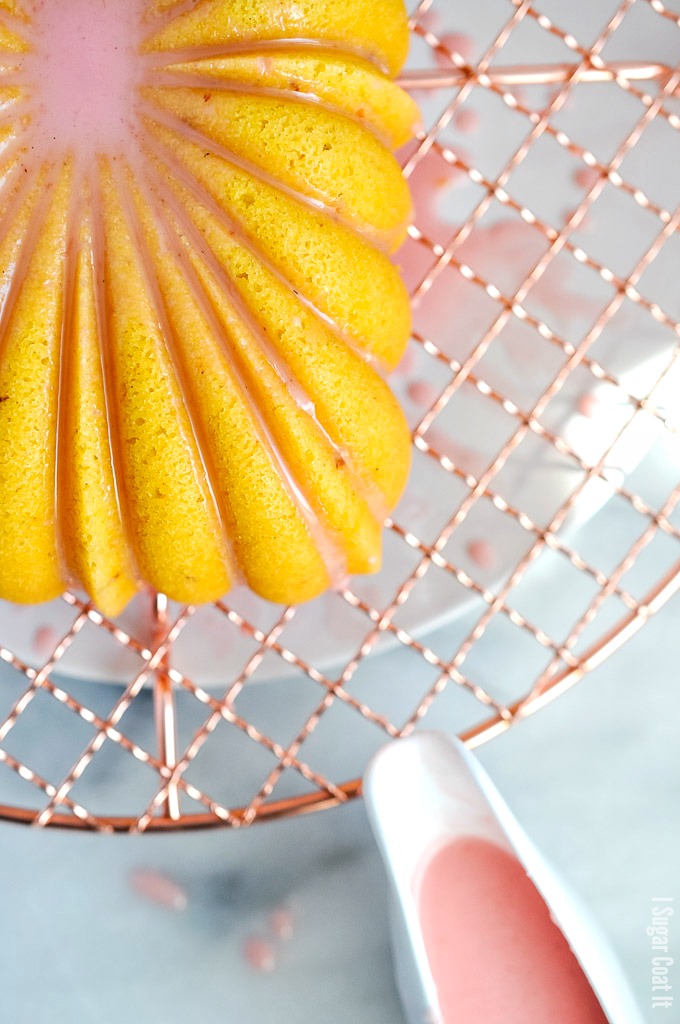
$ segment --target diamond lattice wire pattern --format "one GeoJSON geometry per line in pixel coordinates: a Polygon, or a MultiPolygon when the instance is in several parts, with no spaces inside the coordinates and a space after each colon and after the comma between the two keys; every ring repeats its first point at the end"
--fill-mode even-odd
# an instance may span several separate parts
{"type": "Polygon", "coordinates": [[[412,13],[413,49],[406,80],[423,106],[424,132],[401,156],[414,190],[417,221],[399,258],[414,299],[414,337],[394,383],[413,428],[414,468],[409,490],[386,529],[384,571],[300,609],[275,608],[242,591],[208,609],[181,608],[147,596],[116,624],[71,593],[39,614],[5,605],[0,621],[0,814],[16,821],[101,829],[140,829],[232,825],[339,803],[356,796],[367,756],[387,739],[406,735],[425,722],[483,742],[551,699],[618,646],[670,597],[680,581],[680,476],[678,394],[678,212],[674,174],[680,155],[679,71],[672,70],[680,42],[679,11],[656,0],[591,5],[495,0],[455,8],[425,0],[412,13]],[[490,654],[501,647],[509,653],[503,679],[489,671],[490,654]]]}

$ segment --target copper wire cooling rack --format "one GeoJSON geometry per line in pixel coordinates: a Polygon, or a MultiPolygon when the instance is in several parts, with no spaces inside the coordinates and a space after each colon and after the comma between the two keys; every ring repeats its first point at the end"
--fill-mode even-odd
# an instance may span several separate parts
{"type": "Polygon", "coordinates": [[[393,379],[413,428],[415,470],[409,492],[386,528],[385,570],[305,608],[274,608],[240,592],[208,609],[176,608],[160,595],[148,596],[146,613],[113,623],[75,594],[64,594],[51,626],[38,631],[32,660],[13,643],[24,612],[7,609],[0,681],[0,817],[17,822],[84,829],[150,831],[248,823],[340,804],[358,795],[365,758],[385,740],[405,736],[427,720],[480,745],[550,702],[626,642],[680,588],[680,488],[677,393],[679,319],[677,169],[680,165],[679,12],[660,0],[561,5],[554,0],[491,0],[468,6],[424,1],[412,12],[413,53],[403,81],[423,105],[424,129],[402,160],[414,187],[417,216],[401,260],[414,300],[414,335],[406,363],[393,379]],[[80,651],[85,644],[116,663],[119,685],[84,680],[80,651]],[[199,650],[213,665],[212,679],[192,668],[199,650]],[[502,678],[490,666],[497,650],[505,651],[502,678]]]}

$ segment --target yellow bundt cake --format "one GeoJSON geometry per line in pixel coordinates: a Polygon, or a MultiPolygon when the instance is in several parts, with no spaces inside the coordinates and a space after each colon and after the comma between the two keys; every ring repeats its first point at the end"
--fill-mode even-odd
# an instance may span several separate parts
{"type": "Polygon", "coordinates": [[[403,242],[410,214],[410,196],[391,150],[411,137],[418,115],[413,103],[393,81],[405,58],[409,34],[403,0],[125,0],[100,5],[88,0],[0,0],[0,598],[27,603],[50,600],[71,586],[82,588],[105,614],[116,615],[144,584],[188,604],[215,600],[242,581],[266,599],[290,604],[308,600],[351,575],[379,569],[382,524],[402,493],[409,468],[409,433],[403,416],[383,377],[401,358],[409,333],[409,297],[388,255],[403,242]]]}

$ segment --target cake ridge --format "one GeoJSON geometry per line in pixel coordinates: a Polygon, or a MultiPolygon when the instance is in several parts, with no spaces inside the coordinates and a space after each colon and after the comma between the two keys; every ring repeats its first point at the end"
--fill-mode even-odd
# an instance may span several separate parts
{"type": "MultiPolygon", "coordinates": [[[[365,225],[354,223],[340,211],[324,200],[279,180],[255,162],[246,158],[211,138],[205,133],[181,120],[177,116],[165,110],[150,108],[154,111],[147,116],[149,120],[181,135],[187,140],[209,151],[215,156],[273,188],[294,201],[327,217],[384,252],[388,252],[395,247],[379,237],[365,225]]],[[[223,89],[227,92],[234,92],[243,95],[264,95],[266,90],[223,89]]],[[[283,91],[276,96],[272,90],[270,98],[279,99],[286,95],[283,91]]],[[[296,94],[291,102],[301,102],[300,94],[296,94]]],[[[328,112],[337,113],[329,107],[328,112]]],[[[361,125],[358,119],[353,123],[361,125]]]]}
{"type": "Polygon", "coordinates": [[[304,37],[287,36],[282,38],[266,39],[248,39],[224,43],[199,45],[188,47],[179,47],[170,51],[159,51],[146,48],[144,52],[154,68],[162,67],[167,63],[190,62],[212,57],[225,57],[255,54],[275,54],[293,49],[311,54],[332,54],[350,57],[360,60],[371,66],[374,72],[387,77],[389,70],[385,64],[377,60],[371,51],[344,43],[304,37]]]}
{"type": "MultiPolygon", "coordinates": [[[[259,347],[287,389],[290,396],[298,407],[309,416],[322,436],[351,474],[357,491],[371,509],[374,518],[383,522],[388,510],[384,496],[372,491],[353,465],[351,453],[332,437],[328,430],[317,417],[313,401],[300,383],[286,359],[266,335],[249,308],[235,293],[231,279],[197,225],[191,222],[186,211],[176,199],[171,203],[176,214],[182,216],[196,240],[195,250],[206,244],[209,250],[203,252],[202,261],[209,262],[213,275],[223,283],[237,315],[246,326],[252,336],[259,339],[259,347]]],[[[236,236],[240,245],[244,245],[251,255],[273,274],[278,274],[277,268],[267,267],[267,261],[247,237],[241,234],[223,211],[210,209],[218,223],[224,221],[224,228],[236,236]]],[[[321,314],[301,294],[298,299],[308,305],[313,315],[321,318],[321,314]]],[[[347,343],[338,325],[331,325],[333,332],[340,340],[347,343]]],[[[199,200],[203,206],[208,195],[202,194],[199,200]]],[[[159,176],[159,181],[167,191],[169,187],[159,176]]],[[[365,351],[358,349],[358,354],[365,357],[365,351]]],[[[282,278],[287,287],[292,287],[288,281],[282,278]]]]}
{"type": "MultiPolygon", "coordinates": [[[[186,240],[181,240],[183,248],[184,278],[202,312],[210,322],[213,336],[220,343],[244,400],[248,413],[252,417],[262,445],[278,472],[286,493],[308,527],[329,577],[339,582],[345,575],[344,556],[331,541],[281,452],[273,432],[256,403],[248,399],[248,384],[225,327],[206,290],[200,282],[196,268],[191,265],[193,255],[195,260],[198,246],[189,246],[186,240]]],[[[183,220],[189,231],[198,233],[198,229],[190,223],[182,205],[175,201],[172,205],[171,216],[176,234],[180,237],[182,230],[176,218],[183,220]]],[[[207,269],[212,275],[226,281],[225,271],[220,267],[214,254],[203,253],[201,263],[208,263],[207,269]]],[[[233,315],[238,318],[238,307],[230,287],[229,296],[233,315]]]]}
{"type": "MultiPolygon", "coordinates": [[[[305,521],[318,547],[331,581],[342,579],[346,576],[342,554],[335,548],[310,504],[294,472],[282,454],[271,429],[253,401],[249,403],[249,411],[256,421],[262,441],[280,472],[291,499],[305,521]]],[[[206,314],[210,306],[211,320],[214,336],[222,342],[222,347],[227,356],[233,373],[239,383],[246,402],[248,390],[233,346],[227,338],[227,333],[210,304],[210,299],[201,286],[194,270],[184,265],[184,276],[197,303],[206,314]]],[[[225,274],[212,253],[209,260],[214,277],[216,269],[229,295],[229,301],[236,317],[240,318],[263,348],[261,333],[253,329],[249,312],[241,306],[225,274]]],[[[181,218],[185,226],[183,230],[195,231],[180,203],[168,199],[173,219],[181,218]]],[[[203,253],[202,263],[207,261],[207,253],[203,253]]],[[[164,228],[172,229],[163,222],[164,228]]]]}
{"type": "Polygon", "coordinates": [[[3,13],[3,17],[7,18],[10,22],[23,23],[27,22],[27,13],[19,3],[15,0],[0,0],[0,8],[3,13]]]}
{"type": "Polygon", "coordinates": [[[65,518],[61,513],[61,503],[65,488],[63,480],[69,459],[64,451],[65,446],[67,409],[65,383],[68,379],[69,355],[75,355],[69,342],[74,335],[74,323],[76,303],[76,256],[74,242],[74,232],[79,231],[78,224],[83,219],[78,217],[81,205],[81,194],[78,188],[72,187],[69,199],[66,233],[67,242],[64,260],[64,269],[62,287],[62,322],[59,351],[58,384],[56,394],[56,422],[57,426],[55,450],[54,497],[55,520],[54,524],[55,544],[60,575],[69,586],[78,581],[69,570],[68,562],[65,518]]]}
{"type": "MultiPolygon", "coordinates": [[[[214,218],[237,236],[241,242],[271,274],[275,276],[293,292],[308,309],[366,362],[383,373],[387,369],[376,356],[334,319],[332,315],[321,309],[311,296],[307,295],[299,286],[287,277],[285,271],[267,256],[239,222],[237,217],[224,210],[202,182],[197,179],[167,145],[163,151],[166,157],[158,156],[159,160],[169,169],[174,168],[173,173],[175,180],[195,196],[197,201],[209,209],[214,218]]],[[[148,140],[149,148],[153,149],[148,140]]]]}
{"type": "Polygon", "coordinates": [[[56,417],[62,314],[64,259],[67,243],[67,225],[72,167],[68,164],[58,169],[42,168],[28,201],[30,205],[22,246],[14,273],[3,313],[0,352],[0,393],[4,399],[0,406],[0,505],[0,593],[23,600],[36,600],[41,592],[55,598],[64,588],[57,552],[55,526],[56,417]],[[17,560],[24,571],[15,573],[17,560]],[[34,304],[40,295],[40,308],[34,304]]]}
{"type": "Polygon", "coordinates": [[[370,131],[389,149],[408,142],[420,125],[420,113],[414,101],[390,78],[376,72],[375,66],[366,60],[323,47],[306,48],[299,44],[296,48],[286,45],[274,48],[248,47],[231,54],[218,53],[213,56],[200,56],[187,61],[163,62],[153,68],[153,80],[156,85],[187,85],[217,91],[221,90],[263,95],[293,103],[304,103],[341,115],[370,131]]]}
{"type": "Polygon", "coordinates": [[[360,122],[334,110],[325,110],[320,104],[297,101],[283,103],[256,91],[249,92],[192,87],[185,85],[144,90],[145,97],[153,99],[160,115],[169,115],[174,121],[172,130],[187,138],[198,138],[198,144],[233,162],[242,162],[254,176],[268,175],[272,186],[308,205],[313,205],[369,240],[377,247],[393,251],[404,240],[412,211],[409,193],[395,158],[360,122]],[[242,130],[246,115],[260,123],[262,130],[251,138],[242,130]],[[341,159],[343,142],[354,151],[350,168],[341,159]],[[390,191],[393,201],[385,212],[379,185],[390,191]],[[353,179],[361,180],[365,186],[359,189],[353,179]],[[335,179],[341,166],[345,176],[335,179]]]}
{"type": "Polygon", "coordinates": [[[27,50],[27,44],[20,34],[14,31],[5,24],[4,20],[0,20],[0,49],[19,55],[27,50]]]}
{"type": "MultiPolygon", "coordinates": [[[[239,576],[237,565],[227,542],[228,536],[222,517],[209,457],[209,449],[205,442],[201,426],[190,399],[183,370],[176,351],[173,328],[164,305],[147,240],[144,234],[138,213],[135,208],[134,195],[131,188],[129,168],[114,167],[108,166],[112,181],[120,197],[123,216],[140,258],[141,270],[146,284],[146,288],[161,329],[161,335],[180,390],[194,444],[200,460],[201,475],[207,489],[212,507],[220,524],[225,567],[231,586],[239,576]]],[[[149,208],[153,217],[153,207],[149,208]]]]}
{"type": "MultiPolygon", "coordinates": [[[[322,308],[319,299],[308,294],[301,281],[292,279],[291,274],[264,251],[262,243],[255,239],[243,220],[243,215],[232,210],[227,211],[217,198],[218,186],[214,182],[207,184],[204,168],[204,158],[213,155],[192,142],[183,141],[183,152],[181,156],[167,141],[172,134],[167,129],[150,123],[151,136],[156,140],[163,136],[163,152],[167,154],[166,164],[175,169],[172,177],[181,182],[207,206],[218,221],[229,221],[230,229],[236,231],[239,227],[249,247],[255,251],[259,260],[272,273],[277,276],[331,329],[366,362],[382,373],[392,369],[397,360],[392,356],[382,355],[371,346],[372,339],[359,331],[353,332],[349,326],[343,326],[330,308],[330,302],[326,301],[327,308],[322,308]]],[[[389,283],[398,289],[398,297],[407,302],[406,292],[396,269],[383,253],[354,233],[346,231],[343,225],[322,216],[318,211],[302,208],[300,222],[309,226],[310,219],[319,218],[327,228],[333,228],[355,243],[353,257],[370,255],[374,263],[374,274],[382,273],[384,285],[386,275],[389,283]]],[[[235,180],[241,172],[229,161],[216,157],[217,165],[211,169],[222,176],[226,173],[235,180]]],[[[288,199],[280,190],[262,183],[275,202],[289,203],[288,199]]],[[[374,282],[361,282],[370,288],[374,282]]],[[[147,139],[150,146],[153,139],[147,139]]]]}
{"type": "Polygon", "coordinates": [[[23,234],[18,235],[15,242],[16,254],[9,262],[8,273],[10,278],[8,288],[2,296],[0,307],[0,361],[2,357],[8,325],[21,284],[22,274],[29,264],[37,242],[40,226],[40,216],[46,212],[49,206],[49,167],[45,165],[35,169],[23,179],[21,175],[21,164],[17,162],[15,175],[19,180],[19,187],[14,194],[9,197],[9,204],[0,223],[0,237],[4,243],[8,232],[14,224],[21,230],[22,213],[28,221],[23,234]]]}
{"type": "Polygon", "coordinates": [[[60,386],[66,393],[64,408],[64,427],[59,440],[66,450],[61,457],[62,475],[58,481],[57,508],[62,545],[62,555],[69,575],[90,593],[107,595],[104,604],[122,605],[134,596],[141,575],[135,561],[132,539],[126,529],[120,476],[117,472],[113,435],[116,428],[116,413],[111,390],[106,386],[109,354],[103,277],[96,270],[104,264],[102,235],[95,212],[102,207],[94,204],[96,185],[89,176],[81,176],[76,193],[76,208],[79,225],[77,240],[68,254],[73,266],[71,272],[78,295],[73,298],[73,313],[79,329],[74,334],[70,345],[64,345],[65,355],[60,386]],[[87,557],[76,539],[79,533],[91,527],[92,517],[87,498],[96,490],[105,497],[99,501],[97,560],[87,557]],[[68,451],[75,452],[82,431],[87,431],[92,464],[79,474],[69,467],[68,451]],[[99,430],[83,393],[78,401],[78,382],[90,378],[90,405],[94,399],[104,414],[99,430]]]}
{"type": "MultiPolygon", "coordinates": [[[[328,573],[330,583],[338,588],[347,578],[346,559],[315,511],[304,488],[293,468],[283,454],[273,431],[255,403],[250,402],[250,411],[255,417],[265,444],[279,469],[290,496],[306,523],[315,542],[328,573]]],[[[211,275],[223,286],[235,315],[242,323],[283,383],[287,386],[286,380],[270,357],[268,340],[256,323],[251,312],[236,294],[229,277],[209,245],[201,254],[201,260],[211,275]]],[[[198,251],[203,240],[199,230],[191,221],[183,206],[175,200],[170,200],[173,217],[184,221],[184,229],[195,236],[194,252],[198,251]]],[[[236,374],[244,394],[248,394],[248,386],[243,382],[242,371],[232,345],[226,339],[226,332],[218,323],[218,337],[224,340],[233,367],[237,368],[236,374]]],[[[322,429],[313,412],[304,407],[304,412],[312,419],[318,429],[322,429]]],[[[204,292],[194,273],[191,279],[195,296],[199,287],[204,292]]],[[[299,405],[294,392],[286,388],[294,401],[299,405]]],[[[210,304],[210,297],[205,293],[205,300],[210,304]]],[[[295,392],[300,388],[296,381],[295,392]]]]}

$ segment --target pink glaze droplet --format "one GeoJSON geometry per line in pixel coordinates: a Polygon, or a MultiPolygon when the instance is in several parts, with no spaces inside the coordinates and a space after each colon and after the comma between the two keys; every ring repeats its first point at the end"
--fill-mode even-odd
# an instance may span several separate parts
{"type": "Polygon", "coordinates": [[[443,431],[438,428],[434,427],[428,430],[425,436],[425,440],[434,451],[440,456],[444,456],[455,461],[454,456],[456,446],[449,436],[443,431]]]}
{"type": "Polygon", "coordinates": [[[410,383],[407,390],[408,397],[415,403],[428,408],[432,406],[436,400],[439,393],[435,387],[428,381],[420,379],[410,383]]]}
{"type": "Polygon", "coordinates": [[[170,877],[154,869],[138,868],[130,872],[129,883],[134,892],[143,898],[167,909],[177,912],[185,910],[188,904],[187,894],[182,886],[170,877]]]}
{"type": "Polygon", "coordinates": [[[503,90],[513,96],[520,105],[527,107],[529,100],[529,94],[526,89],[520,85],[513,85],[503,90]]]}
{"type": "Polygon", "coordinates": [[[474,539],[469,542],[466,548],[467,555],[474,564],[485,569],[491,568],[497,563],[497,557],[495,549],[489,541],[484,539],[474,539]]]}
{"type": "Polygon", "coordinates": [[[582,396],[577,405],[577,409],[578,413],[585,417],[592,419],[596,418],[603,411],[603,404],[601,400],[593,394],[582,396]]]}
{"type": "MultiPolygon", "coordinates": [[[[465,168],[472,166],[472,158],[461,146],[455,146],[455,155],[445,156],[437,150],[431,150],[423,157],[418,159],[409,179],[415,212],[415,223],[420,232],[431,242],[447,243],[452,233],[452,225],[447,221],[444,204],[451,190],[470,182],[465,168]]],[[[399,159],[402,166],[406,166],[418,149],[417,143],[410,143],[399,151],[399,159]]],[[[400,252],[398,258],[399,265],[408,264],[410,247],[408,243],[400,252]]],[[[404,269],[408,284],[408,265],[404,269]]],[[[426,254],[422,251],[418,254],[422,257],[426,254]]]]}
{"type": "Polygon", "coordinates": [[[271,915],[269,923],[272,934],[278,939],[284,941],[288,941],[293,937],[294,931],[294,925],[292,913],[285,907],[275,908],[271,915]]]}
{"type": "MultiPolygon", "coordinates": [[[[592,218],[588,212],[586,212],[579,221],[577,228],[573,229],[580,232],[589,231],[592,227],[592,218]]],[[[571,208],[562,211],[561,216],[562,224],[566,224],[570,221],[574,214],[575,210],[571,208]]]]}
{"type": "Polygon", "coordinates": [[[434,8],[432,8],[419,16],[419,22],[422,27],[428,31],[433,32],[438,32],[441,26],[441,16],[439,11],[434,8]]]}
{"type": "Polygon", "coordinates": [[[541,364],[545,355],[545,349],[539,344],[533,331],[528,331],[524,325],[510,322],[501,336],[501,343],[508,357],[516,367],[526,368],[531,374],[535,373],[537,366],[541,364]]]}
{"type": "Polygon", "coordinates": [[[258,936],[249,936],[244,942],[242,951],[244,960],[255,971],[259,973],[270,973],[276,968],[276,957],[274,947],[268,940],[258,936]]]}
{"type": "Polygon", "coordinates": [[[58,635],[55,629],[47,624],[38,628],[35,632],[33,639],[33,647],[36,653],[42,656],[48,656],[53,652],[57,645],[58,639],[58,635]]]}
{"type": "Polygon", "coordinates": [[[580,188],[588,190],[593,186],[600,176],[599,172],[593,168],[583,167],[574,172],[573,179],[575,184],[580,188]]]}
{"type": "MultiPolygon", "coordinates": [[[[423,523],[428,522],[428,514],[431,513],[431,505],[425,499],[414,496],[411,496],[403,500],[401,507],[403,514],[403,525],[411,532],[418,533],[423,523]]],[[[366,600],[370,602],[373,599],[368,597],[368,591],[365,590],[366,600]]],[[[380,604],[373,602],[375,608],[379,608],[380,604]]],[[[381,599],[384,604],[384,599],[381,594],[381,599]]]]}
{"type": "MultiPolygon", "coordinates": [[[[463,33],[452,32],[440,36],[440,41],[446,50],[458,55],[466,62],[471,62],[474,56],[476,47],[473,39],[469,36],[463,33]]],[[[438,64],[445,66],[450,66],[451,60],[448,56],[440,51],[435,51],[435,55],[438,64]]]]}
{"type": "Polygon", "coordinates": [[[433,427],[428,430],[425,436],[425,440],[438,455],[450,459],[458,469],[466,473],[476,474],[480,472],[481,460],[480,454],[459,444],[448,436],[443,430],[433,427]]]}
{"type": "Polygon", "coordinates": [[[231,650],[231,639],[228,633],[224,630],[218,631],[211,635],[211,642],[212,654],[217,658],[227,658],[231,650]]]}
{"type": "Polygon", "coordinates": [[[385,595],[381,592],[379,588],[374,585],[367,585],[362,587],[362,591],[361,595],[366,604],[376,610],[382,610],[386,602],[385,595]]]}
{"type": "Polygon", "coordinates": [[[463,108],[457,114],[454,119],[455,126],[461,133],[468,134],[476,132],[480,126],[480,119],[477,112],[471,109],[463,108]]]}
{"type": "Polygon", "coordinates": [[[438,995],[442,1024],[523,1024],[527,1022],[559,1024],[607,1024],[605,1016],[579,964],[540,895],[517,858],[493,843],[475,838],[464,838],[447,844],[432,855],[415,887],[425,949],[438,995]],[[487,916],[486,927],[480,927],[480,913],[487,916]]]}

